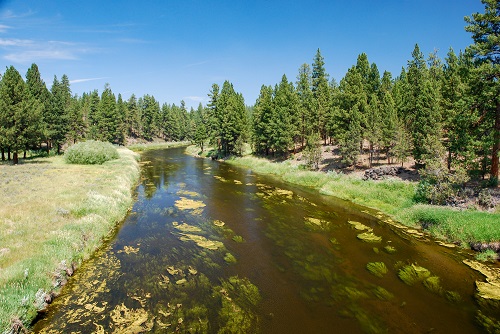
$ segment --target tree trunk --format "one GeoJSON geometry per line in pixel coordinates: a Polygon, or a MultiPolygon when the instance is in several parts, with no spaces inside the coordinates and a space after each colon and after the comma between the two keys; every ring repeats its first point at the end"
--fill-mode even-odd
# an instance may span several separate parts
{"type": "Polygon", "coordinates": [[[16,165],[18,164],[18,153],[16,150],[13,154],[13,164],[16,165]]]}
{"type": "Polygon", "coordinates": [[[5,161],[5,152],[4,148],[1,148],[1,160],[4,161],[5,161]]]}
{"type": "Polygon", "coordinates": [[[26,149],[23,154],[23,159],[26,159],[26,153],[27,155],[26,151],[26,149]]]}
{"type": "Polygon", "coordinates": [[[10,162],[11,158],[11,153],[10,146],[7,150],[8,155],[8,159],[10,162]]]}
{"type": "Polygon", "coordinates": [[[500,148],[500,100],[496,102],[495,124],[494,129],[494,141],[492,151],[492,158],[490,174],[490,179],[498,181],[499,173],[499,156],[498,156],[500,148]]]}

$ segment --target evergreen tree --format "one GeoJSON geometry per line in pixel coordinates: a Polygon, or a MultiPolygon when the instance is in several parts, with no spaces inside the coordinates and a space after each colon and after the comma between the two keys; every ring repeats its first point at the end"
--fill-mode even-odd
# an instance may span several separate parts
{"type": "Polygon", "coordinates": [[[110,87],[108,83],[106,83],[103,90],[98,107],[97,118],[97,130],[98,128],[97,139],[103,141],[114,142],[116,133],[118,129],[117,118],[117,111],[116,100],[115,96],[110,87]]]}
{"type": "Polygon", "coordinates": [[[141,117],[140,110],[138,106],[137,99],[135,95],[136,94],[132,94],[128,100],[126,106],[127,107],[126,114],[127,114],[126,121],[127,126],[128,130],[127,129],[128,136],[136,138],[140,137],[142,132],[141,121],[140,123],[141,117]]]}
{"type": "Polygon", "coordinates": [[[214,83],[208,95],[210,99],[207,105],[208,111],[207,109],[208,122],[209,126],[208,127],[209,136],[211,145],[215,147],[219,152],[221,149],[221,138],[219,137],[220,133],[220,128],[222,125],[222,117],[218,109],[217,105],[220,93],[219,85],[214,83]]]}
{"type": "Polygon", "coordinates": [[[41,112],[39,116],[39,121],[37,121],[37,126],[36,130],[31,135],[31,146],[38,146],[42,140],[45,140],[44,136],[45,132],[45,125],[43,117],[47,112],[49,105],[50,98],[50,94],[44,82],[41,78],[41,76],[37,65],[33,63],[27,72],[26,77],[26,82],[28,93],[30,96],[36,100],[36,103],[40,104],[40,108],[41,112]]]}
{"type": "Polygon", "coordinates": [[[147,140],[152,140],[154,135],[156,132],[154,121],[158,113],[159,115],[160,109],[159,104],[153,96],[147,94],[140,98],[138,102],[141,116],[142,132],[141,137],[147,140]]]}
{"type": "Polygon", "coordinates": [[[50,109],[48,113],[44,115],[45,123],[47,126],[47,136],[49,140],[48,147],[48,151],[53,144],[57,147],[57,153],[60,154],[61,146],[65,143],[68,130],[68,114],[71,103],[71,93],[68,76],[63,75],[60,82],[55,75],[51,90],[52,95],[51,98],[50,109]]]}
{"type": "Polygon", "coordinates": [[[307,64],[303,64],[299,69],[299,73],[297,77],[296,88],[299,101],[298,116],[298,127],[300,134],[300,139],[301,147],[304,147],[306,137],[313,133],[313,121],[312,123],[314,113],[313,108],[314,103],[312,89],[312,76],[310,66],[307,64]]]}
{"type": "Polygon", "coordinates": [[[416,160],[421,163],[425,163],[425,157],[434,152],[441,151],[439,139],[441,134],[440,122],[439,97],[439,93],[430,77],[423,55],[416,44],[412,54],[412,60],[408,62],[407,85],[408,92],[406,102],[406,118],[409,123],[413,141],[413,155],[416,160]],[[425,143],[433,143],[439,147],[430,147],[425,143]],[[435,137],[437,138],[431,139],[427,137],[435,137]]]}
{"type": "Polygon", "coordinates": [[[319,133],[326,143],[326,137],[327,133],[326,126],[327,125],[331,107],[331,100],[328,79],[328,75],[324,67],[324,59],[321,54],[320,49],[318,49],[312,66],[312,89],[314,105],[312,119],[316,119],[316,124],[313,130],[319,133]]]}
{"type": "Polygon", "coordinates": [[[294,89],[293,84],[288,82],[286,75],[283,75],[280,84],[276,86],[274,93],[273,108],[271,128],[272,133],[271,138],[271,145],[274,152],[281,154],[287,154],[290,148],[293,144],[293,140],[295,135],[296,124],[294,124],[294,117],[297,113],[298,103],[294,89]]]}
{"type": "Polygon", "coordinates": [[[13,163],[18,164],[18,153],[24,151],[28,145],[32,143],[33,137],[33,132],[38,132],[41,118],[41,104],[30,93],[26,84],[17,70],[11,65],[6,71],[0,83],[0,138],[2,138],[2,145],[10,149],[13,154],[13,163]]]}
{"type": "Polygon", "coordinates": [[[200,102],[193,116],[194,120],[195,128],[193,139],[196,145],[199,146],[202,152],[204,151],[205,144],[209,138],[207,128],[207,113],[205,109],[200,102]]]}
{"type": "Polygon", "coordinates": [[[475,13],[465,19],[468,24],[465,30],[471,33],[474,43],[469,49],[477,61],[479,65],[475,73],[476,79],[482,87],[482,92],[488,92],[488,94],[480,94],[483,98],[476,102],[481,113],[481,122],[488,125],[491,141],[491,159],[490,176],[493,183],[497,184],[499,175],[500,128],[500,2],[497,0],[480,0],[485,6],[485,13],[475,13]]]}
{"type": "Polygon", "coordinates": [[[86,131],[87,130],[86,125],[84,121],[83,110],[84,112],[83,103],[84,103],[83,99],[79,99],[76,95],[71,99],[70,107],[68,111],[68,131],[67,138],[74,143],[75,143],[85,137],[86,131]]]}
{"type": "Polygon", "coordinates": [[[256,102],[252,119],[252,140],[255,152],[262,154],[270,155],[269,154],[271,147],[273,128],[272,130],[273,105],[273,90],[271,86],[262,85],[259,96],[256,102]]]}

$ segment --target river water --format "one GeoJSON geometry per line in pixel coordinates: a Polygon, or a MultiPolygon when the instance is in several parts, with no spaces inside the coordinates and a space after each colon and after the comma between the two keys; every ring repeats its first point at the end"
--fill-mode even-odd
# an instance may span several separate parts
{"type": "Polygon", "coordinates": [[[425,237],[413,237],[411,233],[382,221],[387,219],[346,202],[281,183],[272,178],[222,163],[185,155],[182,148],[145,152],[142,157],[142,175],[135,204],[113,239],[79,269],[50,308],[46,316],[35,324],[34,332],[46,333],[130,333],[149,332],[236,333],[479,333],[485,331],[476,320],[478,314],[498,314],[498,310],[477,301],[474,282],[482,277],[461,263],[470,253],[441,246],[425,237]],[[358,235],[371,236],[371,242],[361,240],[358,235]]]}

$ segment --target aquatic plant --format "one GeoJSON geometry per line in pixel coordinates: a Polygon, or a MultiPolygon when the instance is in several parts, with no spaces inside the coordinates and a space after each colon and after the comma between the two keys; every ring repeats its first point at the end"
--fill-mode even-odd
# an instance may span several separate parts
{"type": "Polygon", "coordinates": [[[226,261],[228,263],[236,263],[237,261],[235,257],[230,253],[228,253],[230,252],[226,253],[224,257],[224,261],[226,261]]]}
{"type": "Polygon", "coordinates": [[[250,282],[247,278],[241,278],[234,276],[227,280],[223,280],[221,286],[215,288],[215,295],[220,297],[222,304],[219,314],[221,324],[218,333],[241,333],[258,332],[259,320],[255,309],[261,299],[261,297],[257,287],[250,282]]]}
{"type": "Polygon", "coordinates": [[[394,298],[394,295],[390,292],[383,288],[384,287],[376,286],[372,291],[377,298],[381,300],[390,300],[394,298]]]}
{"type": "Polygon", "coordinates": [[[219,241],[210,240],[202,236],[191,234],[185,233],[181,233],[181,236],[178,238],[182,241],[193,241],[200,247],[211,250],[216,250],[220,248],[224,247],[223,243],[219,241]]]}
{"type": "Polygon", "coordinates": [[[463,262],[467,265],[473,269],[478,271],[483,274],[486,278],[486,282],[476,281],[476,286],[479,296],[486,299],[490,299],[500,301],[500,269],[496,268],[492,268],[487,266],[482,263],[476,261],[464,260],[463,262]]]}
{"type": "Polygon", "coordinates": [[[453,291],[446,291],[445,294],[446,299],[451,302],[456,303],[460,302],[462,298],[461,299],[461,295],[457,292],[453,291]]]}
{"type": "Polygon", "coordinates": [[[243,237],[239,235],[236,235],[232,237],[232,240],[238,243],[242,243],[246,241],[244,239],[243,237]]]}
{"type": "Polygon", "coordinates": [[[392,254],[396,252],[396,249],[392,246],[388,245],[384,247],[384,251],[389,254],[392,254]]]}
{"type": "Polygon", "coordinates": [[[377,236],[371,232],[365,232],[360,234],[359,235],[358,233],[357,238],[363,241],[373,243],[382,241],[382,237],[378,236],[377,236]]]}
{"type": "Polygon", "coordinates": [[[357,230],[363,230],[372,231],[372,228],[369,227],[359,222],[355,221],[349,221],[347,222],[357,230]]]}
{"type": "Polygon", "coordinates": [[[485,329],[487,333],[494,334],[500,333],[500,322],[487,316],[484,314],[479,310],[478,311],[476,317],[477,322],[485,329]]]}
{"type": "Polygon", "coordinates": [[[431,275],[430,271],[423,267],[415,265],[416,264],[410,264],[412,265],[407,265],[400,269],[398,273],[398,277],[405,283],[410,286],[427,278],[431,275]]]}
{"type": "Polygon", "coordinates": [[[430,291],[437,294],[442,294],[443,290],[443,289],[440,284],[440,278],[437,276],[431,276],[423,280],[423,285],[430,291]]]}
{"type": "Polygon", "coordinates": [[[366,268],[369,272],[378,277],[383,277],[383,275],[387,274],[388,270],[384,262],[371,262],[366,265],[366,268]]]}

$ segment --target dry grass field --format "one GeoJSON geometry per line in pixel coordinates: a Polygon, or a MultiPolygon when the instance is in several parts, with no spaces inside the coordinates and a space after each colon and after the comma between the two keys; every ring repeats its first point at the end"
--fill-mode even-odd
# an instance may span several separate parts
{"type": "Polygon", "coordinates": [[[29,324],[39,310],[44,308],[51,297],[64,283],[67,276],[97,249],[114,228],[125,216],[132,203],[133,197],[133,188],[139,176],[138,155],[127,149],[119,149],[120,158],[100,165],[68,165],[62,156],[21,161],[20,165],[0,164],[0,332],[7,330],[13,322],[29,324]]]}

